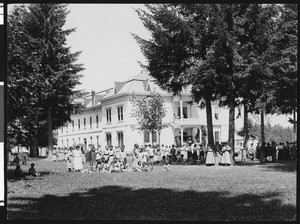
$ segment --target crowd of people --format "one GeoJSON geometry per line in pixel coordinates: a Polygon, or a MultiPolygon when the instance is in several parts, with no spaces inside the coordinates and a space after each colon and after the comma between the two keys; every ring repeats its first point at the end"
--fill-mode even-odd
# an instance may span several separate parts
{"type": "MultiPolygon", "coordinates": [[[[90,172],[97,171],[107,173],[129,171],[142,171],[146,172],[152,170],[154,164],[161,165],[163,171],[171,171],[171,165],[195,165],[206,164],[207,166],[216,165],[223,165],[227,166],[232,164],[231,159],[232,148],[226,143],[219,144],[217,141],[215,147],[211,144],[205,147],[200,144],[187,143],[180,147],[163,145],[154,145],[148,144],[144,146],[134,145],[132,150],[126,151],[124,146],[121,147],[117,146],[105,146],[103,149],[100,144],[97,148],[91,143],[85,151],[82,146],[59,148],[52,152],[56,153],[59,151],[66,152],[67,167],[69,171],[84,172],[90,172]],[[89,169],[83,169],[83,163],[89,162],[89,169]]],[[[54,161],[57,161],[60,155],[54,154],[54,161]]]]}
{"type": "Polygon", "coordinates": [[[291,142],[287,141],[285,143],[283,142],[279,142],[281,143],[277,144],[273,141],[274,142],[270,142],[266,143],[264,142],[260,145],[259,143],[256,147],[255,153],[255,157],[263,163],[264,162],[287,161],[290,160],[296,160],[297,156],[297,145],[295,140],[295,142],[291,142]]]}

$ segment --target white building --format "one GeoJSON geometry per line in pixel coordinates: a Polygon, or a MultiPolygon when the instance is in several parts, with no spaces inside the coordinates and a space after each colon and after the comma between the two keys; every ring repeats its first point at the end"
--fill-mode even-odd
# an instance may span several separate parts
{"type": "MultiPolygon", "coordinates": [[[[180,95],[175,96],[162,90],[149,75],[142,73],[122,82],[115,82],[114,88],[95,93],[93,90],[91,95],[83,99],[83,102],[86,107],[85,111],[80,114],[71,115],[72,122],[68,123],[63,127],[58,130],[58,146],[70,146],[81,143],[86,146],[90,144],[99,145],[103,146],[108,145],[118,146],[125,145],[125,149],[131,149],[135,143],[142,145],[153,142],[167,145],[171,145],[177,142],[192,140],[195,142],[203,143],[202,134],[202,130],[206,130],[206,114],[205,109],[200,109],[197,104],[193,103],[191,95],[188,90],[184,90],[180,95]],[[150,135],[146,133],[140,134],[130,127],[137,123],[135,118],[130,115],[132,106],[129,100],[133,92],[139,95],[148,95],[152,91],[156,91],[163,97],[167,113],[163,121],[168,122],[173,121],[172,126],[161,131],[161,132],[150,135]]],[[[218,107],[217,103],[213,101],[212,106],[213,122],[214,140],[221,142],[228,141],[229,108],[222,108],[218,107]]],[[[235,120],[237,130],[242,127],[243,122],[242,115],[235,120]]],[[[238,113],[238,109],[236,109],[236,116],[238,113]]]]}

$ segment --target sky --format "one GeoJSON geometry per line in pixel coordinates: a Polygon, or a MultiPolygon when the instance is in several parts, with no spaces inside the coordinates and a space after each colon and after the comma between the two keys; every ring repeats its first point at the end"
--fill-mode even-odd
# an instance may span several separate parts
{"type": "Polygon", "coordinates": [[[67,21],[64,28],[76,28],[76,31],[69,35],[67,39],[67,43],[71,48],[71,52],[82,51],[77,63],[84,63],[85,70],[81,73],[85,76],[81,78],[81,85],[77,88],[84,89],[89,92],[92,90],[99,91],[113,87],[115,81],[123,81],[141,72],[141,68],[138,61],[145,63],[146,61],[138,45],[130,33],[136,34],[144,38],[150,39],[150,34],[144,27],[133,8],[144,7],[141,3],[136,5],[128,4],[69,4],[68,8],[70,12],[67,17],[67,21]]]}
{"type": "MultiPolygon", "coordinates": [[[[89,92],[93,90],[97,92],[113,87],[115,81],[123,81],[140,73],[142,70],[138,62],[139,61],[144,64],[146,60],[141,51],[137,43],[131,35],[132,32],[145,39],[150,39],[150,34],[143,25],[137,14],[133,8],[140,8],[145,9],[144,4],[68,4],[69,11],[64,29],[76,28],[76,31],[70,34],[67,38],[67,45],[71,47],[71,52],[82,51],[77,63],[82,63],[85,70],[80,73],[84,76],[80,80],[82,84],[76,88],[89,92]]],[[[279,124],[285,127],[292,126],[287,119],[293,115],[270,116],[268,114],[265,119],[270,121],[271,125],[279,124]]],[[[259,122],[259,118],[255,116],[252,121],[259,122]]],[[[10,12],[11,5],[8,8],[10,12]]]]}

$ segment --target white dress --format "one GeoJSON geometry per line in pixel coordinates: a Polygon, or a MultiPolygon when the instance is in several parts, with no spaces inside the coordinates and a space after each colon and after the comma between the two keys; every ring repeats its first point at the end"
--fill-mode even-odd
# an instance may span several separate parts
{"type": "Polygon", "coordinates": [[[210,148],[209,148],[207,153],[206,160],[206,165],[215,165],[215,158],[213,150],[210,148]]]}
{"type": "Polygon", "coordinates": [[[68,169],[72,169],[73,167],[73,157],[74,159],[72,151],[68,151],[66,155],[67,155],[67,167],[68,169]]]}
{"type": "Polygon", "coordinates": [[[73,158],[74,156],[73,162],[74,168],[75,170],[79,170],[83,169],[82,163],[81,152],[81,151],[76,149],[74,150],[73,151],[73,158]]]}
{"type": "Polygon", "coordinates": [[[230,147],[224,147],[222,148],[223,156],[222,154],[222,159],[221,163],[224,164],[231,165],[230,154],[230,147]]]}

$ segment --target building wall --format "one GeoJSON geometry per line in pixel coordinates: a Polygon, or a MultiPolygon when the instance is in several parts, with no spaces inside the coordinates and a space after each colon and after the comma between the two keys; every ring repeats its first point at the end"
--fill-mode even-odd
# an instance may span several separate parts
{"type": "MultiPolygon", "coordinates": [[[[74,120],[74,131],[70,122],[66,127],[58,129],[58,146],[71,146],[75,144],[84,143],[84,139],[86,139],[86,143],[97,145],[97,143],[103,146],[107,145],[107,134],[111,133],[111,144],[114,146],[118,145],[118,133],[123,133],[123,143],[125,146],[125,150],[131,150],[134,144],[144,145],[144,135],[132,128],[136,123],[136,118],[131,117],[132,106],[129,100],[132,95],[124,94],[118,94],[101,100],[101,105],[95,106],[88,108],[81,114],[72,115],[71,119],[74,120]],[[118,120],[118,107],[123,107],[123,120],[118,120]],[[107,109],[111,109],[111,122],[107,122],[107,109]],[[86,118],[86,125],[84,128],[83,119],[86,118]],[[99,121],[98,126],[96,124],[96,115],[99,121]],[[78,119],[80,119],[80,130],[78,127],[78,119]],[[92,124],[90,127],[90,117],[92,117],[92,124]]],[[[194,136],[196,132],[195,128],[199,128],[203,125],[206,126],[206,109],[200,109],[197,104],[193,103],[193,104],[186,103],[192,100],[191,96],[186,95],[180,99],[183,100],[183,107],[187,107],[187,119],[183,119],[183,124],[179,118],[175,119],[173,118],[178,116],[178,108],[180,105],[177,98],[170,95],[163,95],[164,103],[167,111],[166,116],[163,120],[165,122],[175,122],[171,127],[161,130],[160,135],[160,144],[171,145],[175,143],[174,136],[178,135],[181,126],[189,136],[194,136]]],[[[212,103],[212,111],[214,130],[214,137],[216,136],[216,132],[218,132],[220,142],[228,141],[228,134],[229,112],[228,108],[219,108],[217,103],[212,103]]],[[[241,129],[243,122],[242,116],[235,121],[237,131],[241,129]]],[[[238,109],[236,109],[236,117],[238,113],[238,109]]],[[[240,115],[243,115],[242,110],[240,115]]]]}

